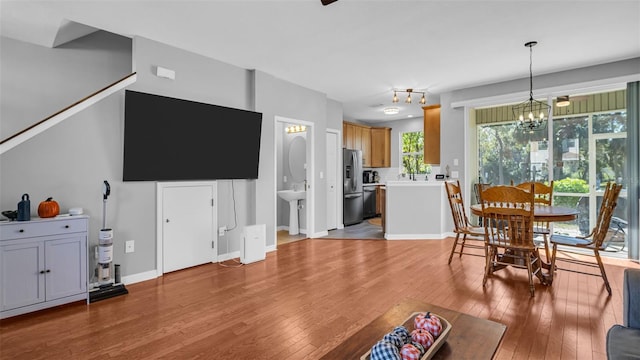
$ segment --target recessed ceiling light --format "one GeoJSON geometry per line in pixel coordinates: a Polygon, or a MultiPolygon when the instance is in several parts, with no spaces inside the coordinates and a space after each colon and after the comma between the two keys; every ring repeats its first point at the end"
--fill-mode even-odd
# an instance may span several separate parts
{"type": "Polygon", "coordinates": [[[412,118],[413,116],[414,115],[410,114],[406,116],[409,118],[412,118]]]}
{"type": "Polygon", "coordinates": [[[388,107],[383,109],[383,113],[386,115],[395,115],[399,113],[399,108],[395,107],[388,107]]]}

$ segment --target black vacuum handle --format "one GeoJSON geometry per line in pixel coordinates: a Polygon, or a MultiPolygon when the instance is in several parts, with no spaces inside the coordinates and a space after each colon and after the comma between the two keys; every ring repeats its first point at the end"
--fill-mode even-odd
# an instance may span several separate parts
{"type": "Polygon", "coordinates": [[[103,186],[103,199],[106,200],[110,194],[110,187],[109,183],[105,180],[104,179],[103,186]]]}

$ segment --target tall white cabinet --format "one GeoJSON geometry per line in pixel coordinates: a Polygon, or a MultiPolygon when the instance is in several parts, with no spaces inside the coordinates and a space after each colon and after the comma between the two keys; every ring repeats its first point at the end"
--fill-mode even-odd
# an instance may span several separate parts
{"type": "Polygon", "coordinates": [[[35,218],[31,221],[19,222],[0,222],[0,319],[88,298],[88,216],[73,216],[73,217],[35,218]]]}

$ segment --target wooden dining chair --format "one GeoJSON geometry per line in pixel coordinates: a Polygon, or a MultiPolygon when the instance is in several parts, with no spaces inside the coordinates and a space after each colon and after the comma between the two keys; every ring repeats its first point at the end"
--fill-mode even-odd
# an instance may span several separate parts
{"type": "Polygon", "coordinates": [[[614,183],[607,183],[605,189],[595,227],[587,236],[577,236],[573,237],[564,235],[551,235],[550,240],[553,247],[551,262],[551,280],[553,280],[553,270],[562,270],[602,277],[604,281],[607,292],[611,296],[611,290],[600,255],[600,251],[604,251],[605,247],[603,243],[608,233],[611,220],[622,185],[618,185],[614,183]],[[598,267],[601,274],[597,274],[570,269],[556,268],[556,261],[558,260],[590,267],[598,267]],[[584,255],[584,250],[591,250],[596,261],[583,260],[572,256],[559,258],[557,256],[558,246],[562,246],[561,252],[567,254],[580,254],[584,255]],[[579,249],[583,251],[574,251],[579,249]]]}
{"type": "Polygon", "coordinates": [[[496,186],[485,189],[481,188],[480,194],[485,233],[486,261],[483,283],[485,287],[488,277],[496,270],[505,266],[512,266],[520,268],[526,268],[528,272],[530,295],[534,296],[534,288],[533,275],[539,277],[543,283],[545,278],[542,273],[542,266],[537,246],[533,243],[534,203],[533,184],[528,191],[512,186],[496,186]],[[500,248],[504,251],[499,253],[500,248]]]}
{"type": "Polygon", "coordinates": [[[469,236],[469,240],[484,242],[484,228],[472,226],[467,217],[460,185],[459,180],[445,182],[445,186],[454,224],[454,231],[456,235],[451,251],[448,262],[450,264],[454,253],[458,253],[461,258],[463,254],[478,256],[485,256],[482,254],[464,252],[465,245],[469,248],[485,249],[484,244],[466,244],[467,237],[469,236]],[[462,239],[459,238],[462,234],[462,239]],[[460,246],[459,250],[456,249],[460,246]]]}
{"type": "MultiPolygon", "coordinates": [[[[551,181],[549,185],[539,182],[525,182],[515,186],[528,191],[533,183],[534,200],[534,204],[540,206],[551,206],[553,201],[553,181],[551,181]]],[[[549,249],[550,247],[548,238],[551,233],[550,223],[547,221],[534,221],[534,235],[542,236],[544,243],[544,248],[547,262],[549,262],[551,258],[549,249]]]]}

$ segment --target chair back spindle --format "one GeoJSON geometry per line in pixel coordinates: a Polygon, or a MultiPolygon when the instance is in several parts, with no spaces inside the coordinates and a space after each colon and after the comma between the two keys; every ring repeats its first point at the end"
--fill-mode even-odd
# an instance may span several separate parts
{"type": "Polygon", "coordinates": [[[461,258],[463,253],[469,255],[482,256],[477,253],[471,252],[464,252],[465,248],[484,249],[484,245],[467,244],[466,239],[473,240],[480,242],[484,242],[484,229],[472,226],[469,221],[467,216],[459,181],[449,181],[445,182],[445,186],[454,224],[454,231],[456,234],[452,247],[448,262],[450,264],[454,253],[459,253],[461,258]]]}
{"type": "Polygon", "coordinates": [[[596,223],[592,233],[592,237],[595,247],[600,249],[608,233],[612,216],[617,204],[617,200],[622,187],[622,185],[617,185],[613,183],[608,183],[606,186],[596,223]]]}

